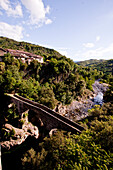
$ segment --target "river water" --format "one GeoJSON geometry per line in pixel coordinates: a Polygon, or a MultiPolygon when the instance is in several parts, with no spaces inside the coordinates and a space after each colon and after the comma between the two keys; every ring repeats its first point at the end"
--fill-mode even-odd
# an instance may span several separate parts
{"type": "Polygon", "coordinates": [[[103,96],[107,89],[108,89],[108,85],[104,83],[100,83],[98,80],[94,82],[96,83],[93,84],[93,90],[95,95],[94,100],[94,104],[97,104],[102,105],[103,103],[103,96]]]}
{"type": "Polygon", "coordinates": [[[93,93],[92,91],[93,95],[90,97],[88,98],[90,99],[81,99],[80,101],[76,101],[76,100],[71,103],[71,104],[67,106],[66,111],[66,112],[65,116],[74,121],[79,120],[83,118],[88,116],[88,110],[94,107],[94,105],[101,105],[102,107],[103,101],[104,103],[103,96],[108,87],[108,85],[104,83],[100,83],[98,80],[92,85],[93,89],[93,93]]]}
{"type": "Polygon", "coordinates": [[[94,103],[97,104],[102,105],[103,103],[103,93],[101,92],[99,92],[95,98],[94,96],[94,103]]]}

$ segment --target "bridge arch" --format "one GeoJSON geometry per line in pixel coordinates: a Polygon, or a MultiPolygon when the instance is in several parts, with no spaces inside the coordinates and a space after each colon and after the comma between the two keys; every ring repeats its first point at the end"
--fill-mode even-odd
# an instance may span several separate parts
{"type": "Polygon", "coordinates": [[[11,99],[11,102],[15,103],[18,109],[19,114],[22,115],[22,113],[26,111],[26,110],[30,110],[35,113],[36,113],[35,116],[36,118],[41,120],[42,121],[44,126],[46,129],[46,130],[50,131],[50,130],[55,128],[60,129],[67,131],[69,131],[73,133],[81,133],[82,130],[84,130],[84,128],[78,124],[70,120],[69,119],[62,116],[56,112],[55,112],[49,108],[45,106],[30,100],[25,98],[18,95],[9,95],[11,99]]]}

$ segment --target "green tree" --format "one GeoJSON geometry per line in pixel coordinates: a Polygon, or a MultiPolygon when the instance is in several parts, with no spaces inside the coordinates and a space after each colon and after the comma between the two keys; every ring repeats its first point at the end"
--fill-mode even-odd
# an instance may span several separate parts
{"type": "Polygon", "coordinates": [[[55,106],[57,101],[56,101],[53,91],[53,89],[49,87],[42,86],[41,89],[40,88],[38,95],[39,93],[39,102],[53,109],[55,106]]]}

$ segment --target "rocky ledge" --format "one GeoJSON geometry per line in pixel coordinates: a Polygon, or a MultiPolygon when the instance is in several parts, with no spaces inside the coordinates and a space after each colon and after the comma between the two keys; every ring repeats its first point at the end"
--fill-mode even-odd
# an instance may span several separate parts
{"type": "Polygon", "coordinates": [[[28,136],[32,136],[36,138],[36,140],[39,136],[39,131],[37,127],[33,125],[29,122],[25,121],[23,125],[22,124],[22,129],[17,128],[9,124],[5,124],[3,128],[1,129],[4,131],[8,134],[9,133],[10,135],[10,133],[12,134],[10,138],[10,139],[7,140],[6,138],[6,140],[1,142],[1,147],[4,149],[8,150],[12,147],[18,145],[19,145],[25,141],[28,136]]]}

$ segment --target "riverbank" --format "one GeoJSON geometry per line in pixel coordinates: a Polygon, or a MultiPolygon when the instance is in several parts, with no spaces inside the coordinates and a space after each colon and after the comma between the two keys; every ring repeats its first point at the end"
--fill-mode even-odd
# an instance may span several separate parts
{"type": "Polygon", "coordinates": [[[102,106],[103,99],[103,95],[106,91],[108,88],[108,84],[102,83],[100,83],[97,79],[93,85],[92,84],[93,90],[93,92],[92,92],[88,90],[86,90],[87,96],[87,98],[83,98],[85,97],[78,99],[80,100],[74,100],[70,105],[66,106],[59,105],[58,111],[59,113],[60,114],[68,118],[73,121],[80,120],[83,118],[87,117],[88,115],[88,110],[92,108],[95,104],[101,104],[102,106]]]}
{"type": "Polygon", "coordinates": [[[93,85],[92,84],[93,90],[95,95],[97,95],[99,92],[104,93],[107,91],[109,85],[105,83],[100,83],[97,79],[93,85]]]}

